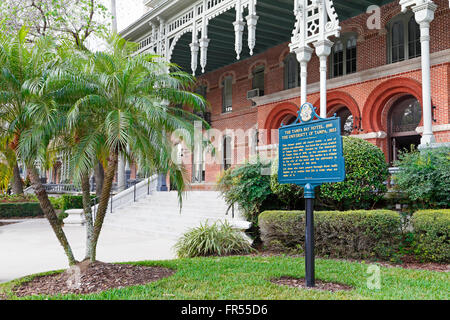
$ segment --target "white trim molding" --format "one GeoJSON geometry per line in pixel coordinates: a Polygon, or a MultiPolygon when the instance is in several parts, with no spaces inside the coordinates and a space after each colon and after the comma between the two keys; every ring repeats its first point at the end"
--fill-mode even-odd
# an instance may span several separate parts
{"type": "Polygon", "coordinates": [[[387,137],[387,133],[383,131],[380,131],[376,132],[372,132],[364,134],[355,135],[351,135],[351,137],[353,137],[362,139],[366,140],[369,139],[383,139],[387,137]]]}
{"type": "MultiPolygon", "coordinates": [[[[442,124],[438,125],[433,125],[432,128],[433,132],[439,132],[446,131],[450,131],[450,124],[442,124]]],[[[417,127],[415,131],[420,134],[422,134],[424,131],[424,127],[422,126],[418,127],[417,127]]]]}

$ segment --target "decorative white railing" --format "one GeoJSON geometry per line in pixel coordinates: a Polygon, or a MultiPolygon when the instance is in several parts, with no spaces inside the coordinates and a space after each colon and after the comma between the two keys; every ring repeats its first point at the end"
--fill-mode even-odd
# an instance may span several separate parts
{"type": "MultiPolygon", "coordinates": [[[[167,21],[164,27],[163,39],[161,39],[160,29],[159,31],[160,26],[158,25],[153,35],[150,35],[140,40],[137,52],[141,52],[146,50],[151,47],[156,48],[158,42],[163,42],[165,38],[171,40],[176,37],[179,32],[184,32],[183,30],[192,26],[194,19],[199,23],[202,19],[202,15],[204,10],[203,5],[203,0],[200,0],[195,3],[167,21]]],[[[207,0],[206,5],[206,18],[207,20],[229,9],[235,5],[236,0],[207,0]]],[[[158,2],[157,1],[157,6],[153,5],[153,10],[163,5],[169,1],[163,0],[158,2]]],[[[248,0],[242,0],[242,6],[244,7],[248,5],[248,0]]]]}
{"type": "Polygon", "coordinates": [[[191,21],[194,17],[194,9],[193,7],[190,11],[184,14],[183,15],[172,22],[168,24],[167,29],[168,27],[168,32],[170,33],[182,27],[191,21]]]}
{"type": "MultiPolygon", "coordinates": [[[[146,179],[115,195],[110,197],[107,210],[111,213],[120,208],[121,208],[142,198],[149,195],[156,190],[157,184],[157,175],[155,175],[146,179]]],[[[98,208],[98,204],[95,204],[92,208],[92,213],[96,214],[98,208]]]]}

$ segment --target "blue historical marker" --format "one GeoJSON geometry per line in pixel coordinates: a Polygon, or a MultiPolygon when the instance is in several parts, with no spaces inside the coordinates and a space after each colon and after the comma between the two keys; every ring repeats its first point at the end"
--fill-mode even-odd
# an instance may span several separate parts
{"type": "Polygon", "coordinates": [[[279,132],[279,158],[278,179],[281,184],[296,184],[304,187],[306,216],[305,257],[306,283],[308,287],[315,287],[314,270],[314,237],[313,202],[315,197],[314,188],[324,183],[345,181],[345,166],[342,143],[340,117],[321,118],[316,114],[315,109],[310,103],[305,103],[298,112],[298,117],[293,124],[280,127],[279,132]]]}

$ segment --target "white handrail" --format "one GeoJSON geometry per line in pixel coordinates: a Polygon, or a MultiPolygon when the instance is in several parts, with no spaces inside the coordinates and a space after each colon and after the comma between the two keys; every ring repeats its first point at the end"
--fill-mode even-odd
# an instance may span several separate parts
{"type": "MultiPolygon", "coordinates": [[[[153,175],[153,176],[142,181],[121,192],[110,198],[107,208],[108,212],[113,212],[117,209],[121,208],[126,205],[146,196],[156,190],[157,184],[157,175],[153,175]],[[112,208],[110,207],[112,202],[112,208]]],[[[98,204],[92,206],[92,211],[95,215],[98,208],[98,204]]]]}

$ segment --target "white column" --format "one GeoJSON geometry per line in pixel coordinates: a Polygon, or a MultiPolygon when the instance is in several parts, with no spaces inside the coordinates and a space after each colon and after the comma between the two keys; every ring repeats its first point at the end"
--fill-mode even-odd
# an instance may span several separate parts
{"type": "Polygon", "coordinates": [[[327,118],[327,59],[331,52],[331,49],[333,45],[333,42],[326,40],[320,40],[322,41],[315,42],[314,45],[316,49],[316,54],[320,60],[320,118],[327,118]]]}
{"type": "Polygon", "coordinates": [[[203,11],[202,26],[202,30],[200,42],[200,64],[202,68],[202,74],[203,72],[204,74],[207,63],[207,50],[209,45],[209,41],[210,41],[207,36],[207,27],[208,23],[206,15],[207,7],[207,1],[205,0],[203,2],[203,11]]]}
{"type": "Polygon", "coordinates": [[[434,13],[437,7],[438,6],[431,2],[426,3],[414,6],[412,9],[415,14],[415,20],[420,26],[421,55],[422,73],[422,82],[423,114],[424,130],[421,141],[421,145],[428,145],[435,142],[435,138],[432,129],[432,121],[431,89],[430,70],[430,37],[429,33],[430,27],[430,23],[434,18],[434,13]]]}
{"type": "Polygon", "coordinates": [[[306,47],[296,48],[293,50],[296,54],[297,60],[299,61],[300,65],[300,72],[301,80],[300,78],[301,84],[300,82],[301,98],[301,105],[302,105],[307,102],[307,70],[308,62],[310,61],[312,54],[314,50],[310,47],[308,46],[304,46],[306,47]]]}
{"type": "Polygon", "coordinates": [[[250,55],[253,55],[253,51],[256,45],[256,28],[257,22],[259,18],[256,14],[256,0],[249,0],[249,14],[246,18],[248,27],[248,44],[250,51],[250,55]]]}
{"type": "Polygon", "coordinates": [[[158,54],[162,56],[164,55],[164,53],[165,49],[163,45],[164,41],[164,21],[162,18],[158,17],[160,24],[159,28],[159,32],[158,39],[159,37],[158,46],[158,54]]]}
{"type": "Polygon", "coordinates": [[[236,21],[233,23],[235,32],[235,49],[237,56],[237,60],[241,59],[240,58],[240,55],[242,51],[243,34],[245,26],[245,22],[243,20],[242,9],[242,5],[241,0],[236,0],[236,21]]]}
{"type": "Polygon", "coordinates": [[[195,14],[192,30],[192,41],[190,45],[191,51],[191,67],[193,76],[195,76],[198,65],[198,59],[199,45],[197,37],[197,29],[196,16],[195,14]]]}

